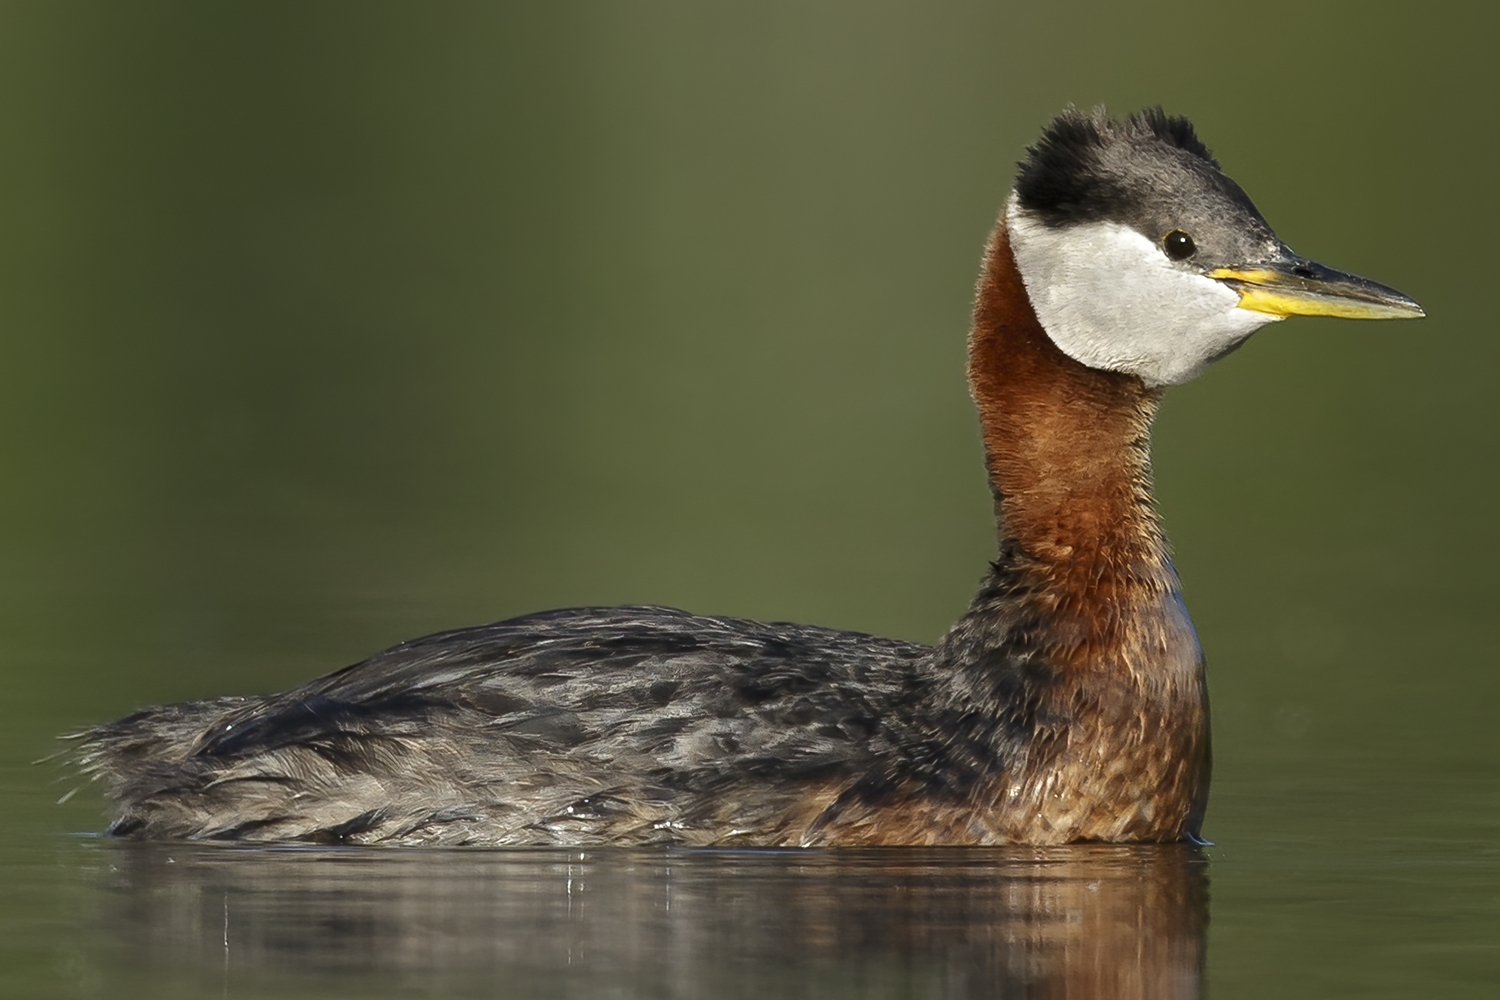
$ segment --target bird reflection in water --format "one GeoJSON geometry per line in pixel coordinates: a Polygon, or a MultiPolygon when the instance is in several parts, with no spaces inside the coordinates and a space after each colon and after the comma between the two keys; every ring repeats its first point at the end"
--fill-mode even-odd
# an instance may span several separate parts
{"type": "Polygon", "coordinates": [[[1189,845],[1089,846],[1047,849],[794,851],[348,851],[298,848],[240,848],[112,842],[101,844],[110,879],[99,916],[131,970],[158,983],[235,993],[258,988],[297,989],[313,978],[325,995],[396,987],[517,996],[879,996],[1184,998],[1200,996],[1207,917],[1207,863],[1189,845]]]}

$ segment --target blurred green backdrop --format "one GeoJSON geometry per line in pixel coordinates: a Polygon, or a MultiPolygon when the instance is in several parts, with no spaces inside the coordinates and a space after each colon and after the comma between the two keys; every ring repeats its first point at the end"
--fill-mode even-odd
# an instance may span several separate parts
{"type": "MultiPolygon", "coordinates": [[[[153,702],[282,688],[416,634],[555,606],[641,601],[934,640],[963,608],[993,549],[989,507],[962,370],[977,256],[1027,142],[1067,103],[1185,113],[1287,241],[1313,258],[1395,285],[1428,307],[1421,323],[1286,322],[1166,401],[1155,442],[1159,495],[1211,667],[1219,777],[1209,832],[1230,845],[1308,823],[1334,838],[1440,828],[1491,843],[1500,829],[1494,671],[1496,345],[1489,297],[1496,231],[1494,15],[1487,8],[1366,2],[1260,6],[962,3],[131,3],[0,5],[0,680],[0,748],[11,765],[50,753],[53,734],[153,702]]],[[[97,799],[54,808],[42,773],[10,769],[11,823],[34,832],[98,827],[97,799]]]]}

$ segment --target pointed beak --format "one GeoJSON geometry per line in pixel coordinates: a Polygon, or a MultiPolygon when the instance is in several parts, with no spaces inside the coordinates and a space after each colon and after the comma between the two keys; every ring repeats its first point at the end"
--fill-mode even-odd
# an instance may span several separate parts
{"type": "Polygon", "coordinates": [[[1425,313],[1417,302],[1393,289],[1361,277],[1335,270],[1300,257],[1285,247],[1273,261],[1240,268],[1221,268],[1207,274],[1235,289],[1240,295],[1239,308],[1281,317],[1296,315],[1327,316],[1355,319],[1394,319],[1423,317],[1425,313]]]}

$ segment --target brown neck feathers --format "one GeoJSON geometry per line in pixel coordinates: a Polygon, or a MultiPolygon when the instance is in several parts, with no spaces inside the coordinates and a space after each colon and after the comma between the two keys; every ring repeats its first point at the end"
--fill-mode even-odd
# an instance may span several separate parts
{"type": "Polygon", "coordinates": [[[1149,429],[1160,395],[1132,376],[1089,368],[1063,354],[1039,325],[1013,258],[1003,218],[988,243],[969,347],[969,380],[980,415],[989,478],[994,492],[1003,560],[1047,575],[1047,588],[1082,617],[1107,609],[1125,613],[1141,599],[1160,600],[1164,589],[1177,589],[1150,495],[1149,429]]]}

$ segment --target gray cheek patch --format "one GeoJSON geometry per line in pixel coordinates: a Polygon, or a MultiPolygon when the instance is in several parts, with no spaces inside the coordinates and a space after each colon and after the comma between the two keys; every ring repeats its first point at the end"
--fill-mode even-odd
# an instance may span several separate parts
{"type": "Polygon", "coordinates": [[[1011,248],[1038,320],[1060,350],[1089,367],[1135,375],[1152,387],[1179,384],[1197,376],[1214,360],[1230,352],[1256,330],[1276,317],[1238,308],[1239,294],[1216,280],[1175,267],[1155,243],[1127,225],[1103,220],[1052,227],[1022,207],[1013,193],[1006,212],[1011,248]]]}

